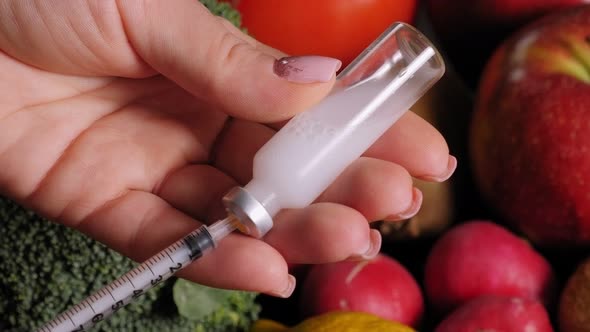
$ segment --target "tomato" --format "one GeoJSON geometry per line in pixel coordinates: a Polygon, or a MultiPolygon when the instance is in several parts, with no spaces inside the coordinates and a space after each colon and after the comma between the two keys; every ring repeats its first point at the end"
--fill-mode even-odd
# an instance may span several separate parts
{"type": "Polygon", "coordinates": [[[242,16],[242,22],[248,33],[259,41],[291,55],[311,54],[329,56],[340,59],[343,63],[343,67],[351,61],[389,26],[396,21],[402,21],[408,23],[413,23],[417,8],[417,0],[233,0],[233,4],[242,16]]]}

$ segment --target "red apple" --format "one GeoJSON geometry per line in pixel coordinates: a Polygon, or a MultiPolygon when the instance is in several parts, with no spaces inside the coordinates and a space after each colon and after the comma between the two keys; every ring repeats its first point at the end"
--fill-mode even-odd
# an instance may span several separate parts
{"type": "Polygon", "coordinates": [[[460,307],[442,321],[435,330],[435,332],[468,332],[491,331],[514,332],[526,332],[530,331],[539,332],[553,332],[553,328],[550,321],[548,313],[542,304],[537,301],[515,297],[483,296],[470,301],[460,307]]]}
{"type": "Polygon", "coordinates": [[[502,45],[487,64],[477,96],[471,130],[470,147],[475,180],[484,199],[504,218],[526,234],[533,243],[545,246],[568,247],[590,245],[590,6],[583,6],[546,17],[526,27],[502,45]]]}
{"type": "Polygon", "coordinates": [[[306,317],[318,315],[333,311],[357,311],[370,313],[384,318],[411,326],[416,326],[420,322],[424,308],[424,303],[422,294],[418,284],[406,268],[393,258],[380,253],[376,258],[368,261],[344,261],[328,264],[316,265],[311,268],[303,284],[300,303],[301,311],[306,317]]]}
{"type": "Polygon", "coordinates": [[[424,285],[428,299],[436,310],[441,313],[447,313],[470,300],[485,295],[514,296],[537,300],[547,304],[551,303],[555,294],[555,279],[553,270],[549,263],[526,242],[501,226],[489,221],[473,220],[455,226],[442,235],[434,244],[426,260],[424,285]]]}
{"type": "Polygon", "coordinates": [[[511,34],[524,25],[546,14],[565,8],[586,3],[585,0],[434,0],[428,0],[426,6],[429,18],[438,39],[441,43],[441,49],[456,66],[456,70],[464,77],[471,87],[475,87],[486,61],[500,43],[511,34]]]}

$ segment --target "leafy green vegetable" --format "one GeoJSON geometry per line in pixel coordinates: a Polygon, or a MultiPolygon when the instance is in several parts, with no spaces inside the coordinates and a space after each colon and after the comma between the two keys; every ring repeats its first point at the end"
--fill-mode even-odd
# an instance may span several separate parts
{"type": "Polygon", "coordinates": [[[184,280],[179,280],[174,286],[173,293],[175,304],[176,304],[180,315],[192,320],[199,320],[215,311],[219,308],[227,304],[228,300],[232,296],[233,291],[208,287],[203,285],[184,280]]]}

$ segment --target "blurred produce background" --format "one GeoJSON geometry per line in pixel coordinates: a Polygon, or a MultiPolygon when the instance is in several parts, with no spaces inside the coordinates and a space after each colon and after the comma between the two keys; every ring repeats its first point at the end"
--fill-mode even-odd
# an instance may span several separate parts
{"type": "Polygon", "coordinates": [[[377,222],[375,226],[384,234],[382,254],[400,263],[420,286],[424,306],[419,323],[403,313],[418,300],[399,295],[410,286],[399,281],[398,292],[381,290],[379,285],[393,283],[404,271],[376,276],[361,264],[383,264],[381,261],[362,263],[352,268],[347,262],[334,267],[296,266],[300,286],[292,300],[279,300],[262,296],[263,317],[294,325],[306,318],[302,313],[316,307],[315,314],[335,310],[322,300],[320,294],[339,298],[349,306],[356,300],[356,309],[397,320],[422,331],[475,331],[495,328],[502,331],[524,331],[527,323],[539,331],[590,331],[590,299],[582,290],[577,298],[574,289],[581,283],[572,274],[587,255],[590,241],[590,179],[586,175],[590,169],[590,155],[586,147],[590,143],[590,7],[580,0],[473,0],[376,1],[324,1],[320,6],[311,1],[283,1],[243,0],[234,2],[242,12],[243,24],[253,36],[290,54],[317,53],[342,58],[345,64],[393,21],[407,21],[426,34],[437,46],[447,62],[447,75],[411,109],[439,129],[448,141],[451,153],[458,158],[457,172],[445,183],[428,183],[415,179],[415,184],[425,195],[420,213],[400,224],[377,222]],[[458,243],[453,249],[439,244],[455,233],[473,227],[473,237],[482,237],[478,243],[458,243]],[[462,298],[453,309],[460,312],[449,318],[452,311],[441,311],[435,303],[449,298],[462,298]],[[362,283],[348,282],[348,288],[339,286],[339,281],[362,277],[373,281],[374,289],[362,283]],[[439,280],[436,287],[448,292],[436,295],[426,280],[439,280]],[[435,267],[427,270],[433,257],[448,257],[435,267]],[[505,232],[504,236],[484,241],[489,232],[505,232]],[[385,314],[376,308],[399,306],[385,314]],[[522,309],[528,314],[517,318],[516,312],[522,309]],[[482,321],[481,311],[493,313],[482,321]],[[488,222],[497,228],[477,227],[488,222]],[[562,292],[569,280],[568,292],[562,292]]]}
{"type": "Polygon", "coordinates": [[[255,320],[253,332],[339,330],[366,331],[377,325],[379,331],[437,331],[474,332],[484,330],[590,332],[590,293],[588,284],[590,249],[590,6],[583,0],[274,0],[225,0],[223,5],[235,8],[240,16],[226,7],[220,12],[257,39],[290,54],[321,54],[341,59],[344,67],[391,23],[401,21],[413,24],[433,41],[446,59],[447,73],[412,109],[438,129],[449,143],[450,152],[459,159],[457,170],[451,179],[442,183],[414,182],[424,195],[423,207],[416,216],[399,223],[374,222],[384,237],[382,252],[375,260],[310,266],[292,266],[299,285],[289,300],[258,295],[255,306],[237,308],[241,317],[235,328],[255,320]]]}

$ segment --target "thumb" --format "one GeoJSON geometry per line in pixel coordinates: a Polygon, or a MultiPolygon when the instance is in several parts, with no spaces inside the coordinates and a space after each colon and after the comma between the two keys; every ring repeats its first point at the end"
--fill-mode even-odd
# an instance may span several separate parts
{"type": "Polygon", "coordinates": [[[212,14],[197,0],[178,0],[173,2],[163,1],[119,1],[119,9],[128,37],[136,52],[153,68],[197,96],[230,115],[260,122],[273,122],[286,119],[317,102],[327,94],[334,84],[335,74],[341,64],[340,60],[318,56],[286,57],[278,51],[257,42],[223,19],[212,14]]]}

